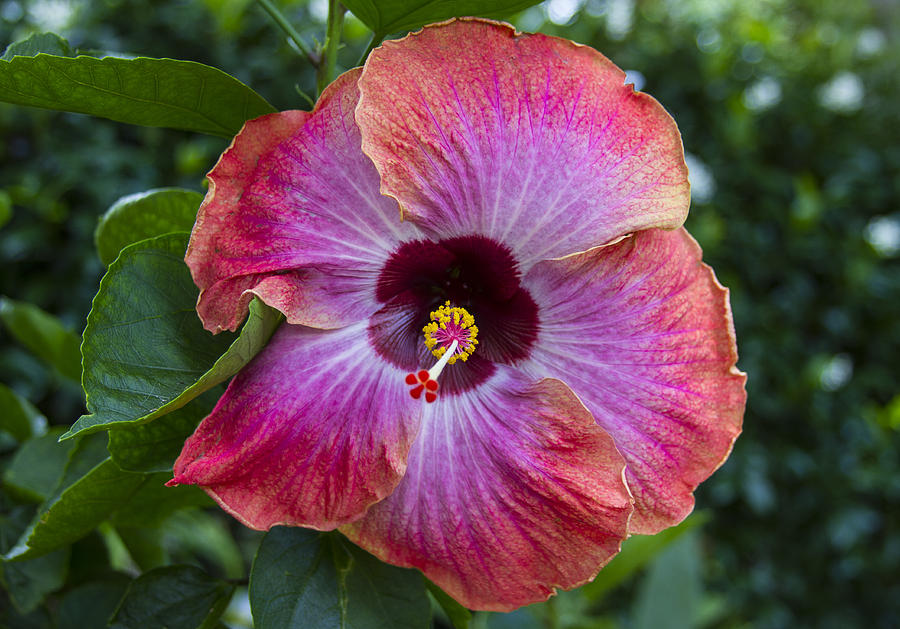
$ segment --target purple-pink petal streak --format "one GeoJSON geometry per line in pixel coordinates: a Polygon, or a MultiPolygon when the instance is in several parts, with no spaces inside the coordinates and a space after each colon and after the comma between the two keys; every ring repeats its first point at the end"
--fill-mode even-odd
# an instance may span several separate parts
{"type": "Polygon", "coordinates": [[[209,175],[210,190],[200,209],[185,259],[201,292],[197,310],[209,330],[235,329],[247,314],[247,305],[254,294],[284,313],[288,322],[329,329],[361,320],[374,311],[374,288],[376,275],[390,251],[401,241],[419,233],[409,222],[401,223],[397,202],[379,194],[379,177],[370,160],[361,152],[359,131],[352,116],[358,100],[358,68],[342,75],[324,91],[312,113],[287,111],[249,121],[209,175]]]}
{"type": "Polygon", "coordinates": [[[187,441],[174,467],[174,484],[199,484],[227,511],[251,528],[265,529],[278,524],[305,526],[325,531],[358,518],[372,504],[390,494],[405,472],[407,453],[418,429],[421,406],[411,399],[403,380],[405,372],[374,357],[368,344],[364,322],[334,331],[283,324],[263,351],[235,377],[215,408],[187,441]]]}
{"type": "Polygon", "coordinates": [[[556,587],[571,588],[587,581],[620,549],[633,503],[623,480],[623,461],[608,434],[600,428],[572,392],[559,380],[528,381],[513,369],[503,366],[474,392],[441,399],[426,408],[420,433],[410,453],[407,473],[392,495],[372,507],[362,519],[341,529],[355,542],[389,563],[417,568],[462,604],[475,609],[507,610],[547,598],[556,587]]]}
{"type": "Polygon", "coordinates": [[[684,229],[672,231],[652,230],[637,233],[618,243],[564,259],[538,263],[523,280],[541,307],[541,332],[528,369],[538,375],[563,379],[586,405],[598,422],[612,437],[627,463],[626,480],[635,500],[635,513],[629,528],[632,533],[653,533],[683,520],[693,507],[692,491],[724,461],[740,431],[745,401],[745,376],[735,368],[737,355],[727,291],[718,283],[711,269],[701,262],[701,249],[684,229]]]}
{"type": "Polygon", "coordinates": [[[555,37],[517,33],[508,25],[482,20],[461,20],[428,27],[399,41],[389,41],[372,53],[360,78],[360,102],[355,116],[361,130],[363,151],[371,157],[381,175],[381,192],[397,198],[403,211],[434,237],[443,238],[477,233],[511,246],[524,272],[537,260],[567,255],[602,245],[630,232],[651,227],[675,228],[683,223],[689,204],[689,187],[680,136],[673,120],[653,98],[624,84],[625,74],[596,50],[555,37]]]}

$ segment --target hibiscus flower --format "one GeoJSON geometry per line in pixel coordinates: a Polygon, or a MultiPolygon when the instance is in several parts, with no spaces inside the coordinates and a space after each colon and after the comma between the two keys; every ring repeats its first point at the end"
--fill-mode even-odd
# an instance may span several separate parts
{"type": "Polygon", "coordinates": [[[689,207],[689,187],[680,136],[673,120],[654,99],[624,84],[624,73],[593,49],[551,36],[519,34],[508,25],[482,20],[454,20],[387,43],[325,90],[312,112],[286,111],[249,121],[209,175],[210,184],[185,259],[201,292],[197,308],[207,330],[236,330],[254,296],[283,312],[286,320],[263,351],[236,376],[217,405],[187,441],[174,469],[174,482],[200,485],[227,511],[255,530],[281,525],[342,530],[351,540],[389,563],[416,568],[469,608],[508,610],[591,580],[631,533],[654,533],[683,519],[693,509],[693,490],[725,460],[741,427],[745,376],[735,369],[737,355],[728,297],[682,225],[689,207]]]}

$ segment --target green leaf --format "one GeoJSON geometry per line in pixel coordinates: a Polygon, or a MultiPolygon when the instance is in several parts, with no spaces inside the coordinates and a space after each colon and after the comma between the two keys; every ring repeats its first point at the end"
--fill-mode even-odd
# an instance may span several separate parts
{"type": "Polygon", "coordinates": [[[81,359],[79,349],[80,340],[77,335],[65,328],[56,318],[31,304],[16,301],[0,296],[0,319],[11,335],[24,345],[36,356],[55,368],[65,377],[76,382],[80,382],[81,372],[81,359]]]}
{"type": "Polygon", "coordinates": [[[72,543],[88,533],[107,518],[141,488],[147,479],[146,475],[121,471],[108,457],[84,472],[88,464],[96,461],[96,440],[83,440],[73,452],[57,494],[45,503],[38,512],[38,516],[16,545],[4,557],[8,560],[21,560],[36,557],[72,543]]]}
{"type": "Polygon", "coordinates": [[[191,435],[201,420],[209,413],[222,391],[222,387],[215,387],[182,408],[148,423],[110,429],[108,449],[112,458],[123,470],[149,473],[171,471],[175,460],[180,453],[187,437],[191,435]]]}
{"type": "Polygon", "coordinates": [[[44,32],[42,33],[34,33],[24,40],[10,44],[0,58],[0,61],[9,61],[15,56],[21,56],[32,57],[40,53],[46,53],[59,56],[67,57],[71,57],[73,53],[67,41],[57,34],[50,32],[44,32]]]}
{"type": "Polygon", "coordinates": [[[253,563],[249,591],[255,629],[277,629],[301,626],[311,629],[424,629],[430,625],[430,610],[423,579],[419,573],[385,564],[351,544],[338,534],[323,534],[300,528],[275,527],[271,529],[262,542],[253,563]]]}
{"type": "Polygon", "coordinates": [[[46,425],[46,420],[32,404],[5,385],[0,382],[0,431],[6,431],[21,443],[27,440],[36,433],[44,429],[46,425]]]}
{"type": "Polygon", "coordinates": [[[102,435],[90,435],[76,441],[76,445],[70,455],[62,476],[50,499],[54,501],[67,489],[80,480],[94,468],[106,460],[108,455],[102,435]]]}
{"type": "Polygon", "coordinates": [[[229,601],[234,589],[232,585],[209,576],[202,570],[193,566],[170,566],[154,569],[144,574],[131,583],[109,626],[112,629],[145,629],[151,627],[164,627],[168,629],[203,629],[214,627],[229,601]]]}
{"type": "Polygon", "coordinates": [[[14,605],[21,613],[26,614],[34,610],[42,603],[46,596],[62,587],[66,578],[69,556],[69,549],[65,548],[38,558],[27,561],[17,562],[4,562],[1,567],[0,580],[9,594],[14,605]]]}
{"type": "Polygon", "coordinates": [[[58,613],[57,629],[84,629],[96,627],[106,627],[128,588],[129,581],[126,577],[115,579],[107,579],[86,583],[75,588],[66,593],[60,601],[58,613]]]}
{"type": "Polygon", "coordinates": [[[100,59],[87,56],[70,57],[40,53],[34,56],[18,56],[0,62],[0,100],[10,103],[93,115],[131,124],[176,128],[230,138],[238,132],[246,120],[274,112],[274,108],[254,91],[233,77],[219,70],[196,62],[167,59],[105,57],[100,59]]]}
{"type": "Polygon", "coordinates": [[[425,579],[425,584],[429,592],[435,599],[438,603],[455,629],[468,629],[472,620],[472,613],[428,579],[425,579]]]}
{"type": "Polygon", "coordinates": [[[170,563],[169,555],[163,541],[163,531],[158,528],[132,527],[120,527],[115,530],[130,558],[142,571],[150,570],[170,563]]]}
{"type": "Polygon", "coordinates": [[[697,622],[702,595],[701,566],[701,554],[696,532],[680,538],[655,560],[639,591],[634,610],[635,629],[689,629],[699,626],[697,622]]]}
{"type": "Polygon", "coordinates": [[[147,422],[180,408],[196,397],[234,375],[263,347],[280,321],[280,314],[257,301],[251,303],[248,321],[237,338],[227,333],[215,336],[204,330],[194,309],[198,292],[183,261],[188,234],[169,234],[130,245],[122,251],[102,280],[87,321],[83,342],[84,386],[89,414],[79,418],[63,438],[118,426],[147,422]]]}
{"type": "Polygon", "coordinates": [[[542,0],[347,0],[342,3],[380,38],[395,32],[415,29],[427,24],[461,16],[477,16],[499,19],[507,17],[539,3],[542,0]]]}
{"type": "MultiPolygon", "coordinates": [[[[14,607],[22,614],[27,614],[36,609],[50,593],[60,588],[66,580],[69,561],[69,549],[64,549],[47,556],[19,563],[0,563],[0,583],[9,595],[14,607]]],[[[4,495],[0,494],[0,552],[6,552],[13,541],[17,539],[27,524],[32,509],[25,507],[9,507],[4,495]]],[[[3,626],[3,599],[0,597],[0,626],[3,626]]]]}
{"type": "Polygon", "coordinates": [[[633,575],[686,533],[704,524],[710,518],[708,513],[701,511],[694,513],[678,525],[664,530],[653,536],[638,535],[632,536],[623,543],[621,551],[607,566],[603,568],[594,580],[581,588],[585,596],[590,600],[598,600],[610,590],[620,584],[633,575]]]}
{"type": "Polygon", "coordinates": [[[39,607],[32,612],[25,614],[21,614],[16,610],[14,605],[10,604],[8,593],[0,589],[0,626],[4,629],[46,629],[54,626],[49,613],[46,607],[39,607]]]}
{"type": "Polygon", "coordinates": [[[39,502],[49,499],[58,484],[74,447],[76,442],[58,442],[62,430],[54,429],[46,434],[29,440],[23,443],[4,472],[3,479],[5,487],[21,499],[39,502]]]}
{"type": "Polygon", "coordinates": [[[171,544],[171,552],[176,557],[181,556],[195,560],[197,556],[217,567],[228,578],[236,579],[245,576],[244,563],[242,553],[224,520],[220,517],[221,513],[213,513],[194,509],[175,512],[166,522],[164,528],[167,541],[171,544]]]}
{"type": "Polygon", "coordinates": [[[0,491],[0,554],[5,554],[15,543],[27,527],[33,516],[34,508],[29,505],[15,504],[5,492],[0,491]]]}
{"type": "Polygon", "coordinates": [[[188,485],[182,485],[174,487],[166,487],[165,483],[171,479],[171,474],[167,472],[149,475],[138,490],[111,515],[110,522],[117,527],[157,527],[176,511],[191,507],[213,507],[215,502],[199,487],[188,485]]]}
{"type": "Polygon", "coordinates": [[[194,223],[199,206],[203,199],[203,195],[197,191],[175,188],[163,188],[130,195],[120,198],[99,220],[94,237],[100,260],[108,267],[124,247],[144,239],[179,231],[190,232],[194,223]]]}

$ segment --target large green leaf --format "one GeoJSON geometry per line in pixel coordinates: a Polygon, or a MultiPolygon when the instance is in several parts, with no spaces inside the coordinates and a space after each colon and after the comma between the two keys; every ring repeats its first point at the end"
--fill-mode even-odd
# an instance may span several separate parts
{"type": "Polygon", "coordinates": [[[702,595],[701,556],[699,541],[695,532],[680,538],[654,561],[639,591],[634,610],[634,629],[690,629],[698,626],[699,613],[702,595]]]}
{"type": "Polygon", "coordinates": [[[208,414],[221,393],[222,387],[216,387],[185,406],[171,413],[144,424],[110,429],[108,449],[112,458],[121,469],[145,473],[171,471],[174,461],[181,451],[185,440],[194,430],[202,418],[208,414]]]}
{"type": "Polygon", "coordinates": [[[228,578],[237,579],[245,576],[244,562],[241,550],[228,526],[230,524],[220,517],[222,513],[193,509],[177,511],[166,521],[164,529],[167,539],[171,541],[174,553],[180,552],[184,557],[202,558],[204,564],[216,567],[217,573],[222,573],[228,578]]]}
{"type": "Polygon", "coordinates": [[[69,488],[55,501],[47,506],[25,539],[8,553],[7,559],[20,559],[36,557],[69,544],[87,534],[134,494],[144,483],[144,475],[120,471],[111,460],[106,460],[69,488]]]}
{"type": "Polygon", "coordinates": [[[122,503],[110,517],[110,521],[114,526],[133,527],[157,527],[177,510],[193,507],[211,507],[215,504],[203,490],[198,487],[190,485],[182,485],[174,487],[166,487],[165,483],[172,478],[168,472],[148,475],[139,489],[132,494],[128,500],[122,503]]]}
{"type": "Polygon", "coordinates": [[[12,601],[19,611],[23,613],[31,612],[41,604],[47,595],[61,588],[65,582],[69,558],[69,549],[65,548],[32,560],[20,562],[4,562],[0,568],[0,580],[9,594],[12,601]]]}
{"type": "Polygon", "coordinates": [[[131,583],[109,626],[112,629],[145,629],[153,627],[164,627],[168,629],[206,629],[214,626],[229,602],[235,586],[221,580],[212,578],[199,568],[192,566],[169,566],[152,570],[144,574],[131,583]]]}
{"type": "Polygon", "coordinates": [[[472,620],[472,616],[471,612],[446,593],[434,583],[426,579],[425,583],[428,590],[440,606],[455,629],[468,629],[472,620]]]}
{"type": "Polygon", "coordinates": [[[342,3],[380,37],[399,31],[415,29],[423,25],[461,16],[479,16],[499,19],[509,16],[537,4],[542,0],[347,0],[342,3]]]}
{"type": "Polygon", "coordinates": [[[49,500],[54,501],[67,489],[80,480],[94,468],[109,458],[108,452],[105,446],[105,440],[103,435],[89,435],[77,440],[64,469],[64,472],[49,500]]]}
{"type": "Polygon", "coordinates": [[[89,439],[80,441],[72,453],[61,482],[54,495],[42,505],[35,520],[20,538],[18,543],[3,556],[7,560],[22,560],[37,557],[68,545],[84,536],[125,503],[142,487],[148,477],[143,474],[123,472],[108,457],[97,462],[102,439],[89,439]]]}
{"type": "MultiPolygon", "coordinates": [[[[245,121],[274,111],[273,107],[254,91],[233,77],[217,69],[196,62],[167,59],[105,57],[101,59],[87,56],[72,57],[40,53],[33,56],[15,56],[7,60],[0,60],[0,101],[23,105],[88,114],[132,124],[167,127],[231,137],[239,131],[245,121]]],[[[26,50],[24,45],[17,50],[26,50]]]]}
{"type": "Polygon", "coordinates": [[[128,588],[129,582],[128,578],[110,578],[86,583],[67,592],[60,602],[58,612],[57,629],[82,629],[106,627],[128,588]]]}
{"type": "Polygon", "coordinates": [[[25,614],[20,614],[8,598],[8,593],[0,589],[0,626],[4,629],[46,629],[53,626],[50,614],[46,606],[39,607],[32,612],[25,614]]]}
{"type": "Polygon", "coordinates": [[[173,232],[189,232],[193,226],[198,208],[203,199],[203,195],[197,191],[175,188],[163,188],[129,195],[116,201],[99,220],[94,237],[100,259],[107,266],[112,263],[124,247],[145,239],[173,232]]]}
{"type": "Polygon", "coordinates": [[[169,553],[164,542],[165,532],[159,528],[135,527],[117,527],[115,531],[128,554],[131,561],[143,571],[149,570],[171,564],[169,553]]]}
{"type": "Polygon", "coordinates": [[[46,420],[32,404],[17,394],[4,384],[0,383],[0,431],[7,432],[20,442],[27,440],[36,432],[45,430],[46,420]]]}
{"type": "Polygon", "coordinates": [[[169,234],[136,243],[125,248],[103,278],[87,321],[82,349],[84,372],[83,384],[87,397],[88,414],[79,418],[63,438],[129,424],[144,423],[180,408],[196,397],[232,376],[265,345],[280,320],[277,312],[257,302],[251,303],[249,319],[238,337],[225,333],[215,336],[204,330],[194,309],[198,292],[183,261],[188,234],[169,234]]]}
{"type": "Polygon", "coordinates": [[[9,45],[0,58],[3,61],[9,61],[15,56],[27,56],[32,57],[40,53],[46,53],[66,57],[72,56],[72,52],[67,41],[57,34],[50,32],[34,33],[27,38],[13,43],[9,45]]]}
{"type": "Polygon", "coordinates": [[[48,499],[58,485],[75,442],[58,442],[62,430],[54,429],[46,434],[26,441],[18,450],[3,475],[3,481],[6,489],[22,499],[40,502],[48,499]]]}
{"type": "Polygon", "coordinates": [[[707,512],[699,511],[694,513],[677,526],[666,529],[653,536],[639,535],[632,536],[623,543],[621,551],[597,576],[593,581],[583,586],[582,591],[589,600],[599,600],[610,590],[623,582],[654,559],[684,535],[707,521],[709,517],[707,512]]]}
{"type": "Polygon", "coordinates": [[[250,583],[250,602],[256,629],[284,629],[301,626],[311,629],[424,629],[430,625],[430,610],[423,579],[419,573],[385,564],[351,544],[338,534],[322,534],[308,529],[276,527],[269,531],[261,544],[253,564],[250,583]]]}
{"type": "MultiPolygon", "coordinates": [[[[50,593],[62,587],[67,577],[69,561],[69,548],[61,550],[33,560],[14,563],[0,562],[0,585],[8,593],[13,605],[20,613],[27,614],[36,609],[50,593]]],[[[4,496],[0,493],[0,509],[0,553],[6,553],[27,526],[32,511],[26,507],[9,507],[4,496]]],[[[0,591],[0,626],[4,626],[4,601],[0,591]]]]}
{"type": "Polygon", "coordinates": [[[0,320],[12,335],[38,357],[55,368],[64,376],[76,382],[80,380],[81,372],[81,359],[79,349],[80,342],[77,335],[64,327],[56,318],[31,304],[20,302],[4,297],[0,297],[0,320]]]}

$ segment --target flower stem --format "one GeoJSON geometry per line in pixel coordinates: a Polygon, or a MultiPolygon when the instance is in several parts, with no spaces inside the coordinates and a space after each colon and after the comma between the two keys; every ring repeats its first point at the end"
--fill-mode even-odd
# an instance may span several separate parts
{"type": "Polygon", "coordinates": [[[317,80],[318,93],[322,92],[326,86],[334,80],[338,49],[340,45],[345,9],[339,0],[329,0],[329,9],[326,36],[322,53],[322,62],[318,65],[317,80]]]}
{"type": "Polygon", "coordinates": [[[271,0],[255,0],[269,15],[314,67],[318,68],[321,64],[320,60],[315,53],[309,49],[298,33],[281,12],[274,4],[271,0]]]}

